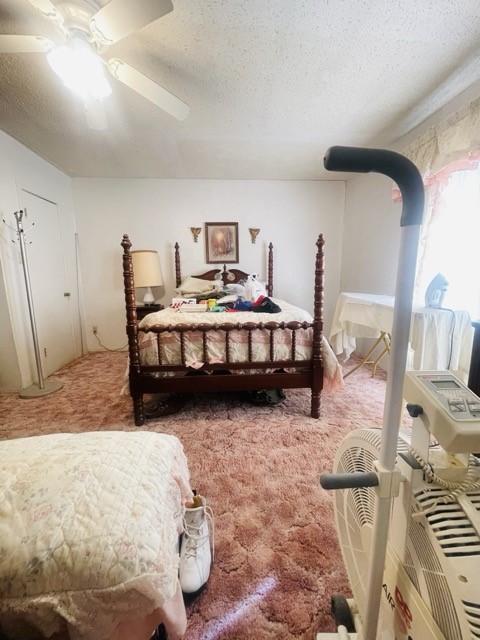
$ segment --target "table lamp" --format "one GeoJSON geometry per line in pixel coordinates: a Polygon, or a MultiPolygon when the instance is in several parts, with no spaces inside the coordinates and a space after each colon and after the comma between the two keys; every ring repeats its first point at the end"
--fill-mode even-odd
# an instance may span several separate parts
{"type": "Polygon", "coordinates": [[[146,292],[143,299],[143,304],[148,305],[153,304],[155,300],[151,288],[163,285],[163,279],[159,259],[158,252],[154,250],[137,250],[131,252],[133,268],[135,288],[146,288],[146,292]]]}

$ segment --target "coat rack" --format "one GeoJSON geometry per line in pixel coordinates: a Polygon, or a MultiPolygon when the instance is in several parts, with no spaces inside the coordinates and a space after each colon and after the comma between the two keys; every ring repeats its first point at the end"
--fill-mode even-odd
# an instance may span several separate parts
{"type": "Polygon", "coordinates": [[[56,380],[51,379],[45,381],[43,376],[35,317],[28,265],[25,236],[22,221],[24,210],[13,212],[16,220],[24,275],[27,297],[30,319],[38,378],[38,384],[33,384],[21,390],[19,394],[20,398],[32,398],[46,396],[62,388],[63,384],[56,380]]]}

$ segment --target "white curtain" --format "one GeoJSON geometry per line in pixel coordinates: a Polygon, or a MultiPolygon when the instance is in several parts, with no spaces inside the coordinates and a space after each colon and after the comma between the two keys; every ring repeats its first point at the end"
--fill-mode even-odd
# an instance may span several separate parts
{"type": "MultiPolygon", "coordinates": [[[[430,128],[420,137],[403,150],[402,154],[414,162],[423,176],[426,194],[426,206],[420,241],[415,291],[416,304],[423,304],[426,288],[433,277],[441,272],[450,283],[442,305],[450,308],[468,310],[473,319],[480,318],[480,260],[476,257],[479,253],[480,243],[480,98],[439,125],[430,128]]],[[[394,200],[400,200],[399,191],[394,189],[394,200]]]]}
{"type": "Polygon", "coordinates": [[[480,151],[480,97],[461,111],[454,114],[442,123],[431,127],[418,138],[402,150],[402,154],[412,160],[426,179],[438,173],[445,167],[455,161],[467,159],[476,152],[480,151]]]}
{"type": "Polygon", "coordinates": [[[442,273],[449,283],[443,303],[444,307],[467,310],[472,318],[480,318],[480,169],[478,161],[468,170],[452,171],[447,180],[440,181],[427,188],[427,203],[425,219],[422,229],[419,253],[416,286],[416,298],[418,303],[422,305],[426,288],[433,277],[438,273],[442,273]]]}

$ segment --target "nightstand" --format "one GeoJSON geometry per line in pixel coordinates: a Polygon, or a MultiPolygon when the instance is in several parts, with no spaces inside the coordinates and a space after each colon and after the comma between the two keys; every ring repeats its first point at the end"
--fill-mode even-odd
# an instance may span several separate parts
{"type": "Polygon", "coordinates": [[[160,304],[150,304],[148,305],[140,305],[136,306],[137,320],[141,320],[147,315],[164,309],[164,306],[160,304]]]}

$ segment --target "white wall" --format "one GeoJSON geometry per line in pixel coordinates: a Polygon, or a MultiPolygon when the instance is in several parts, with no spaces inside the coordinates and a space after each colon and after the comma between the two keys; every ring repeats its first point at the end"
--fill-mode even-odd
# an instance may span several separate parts
{"type": "MultiPolygon", "coordinates": [[[[400,234],[400,218],[403,204],[395,204],[392,199],[392,190],[393,182],[385,176],[377,174],[359,174],[348,180],[346,189],[345,221],[342,253],[341,290],[345,292],[355,292],[390,295],[394,295],[398,261],[400,234]]],[[[357,339],[356,354],[365,355],[372,345],[372,340],[357,339]]],[[[385,356],[380,365],[388,370],[389,358],[385,356]]]]}
{"type": "Polygon", "coordinates": [[[341,291],[394,295],[400,235],[400,220],[402,205],[393,203],[392,190],[393,182],[387,177],[377,174],[360,174],[347,182],[341,277],[341,291]]]}
{"type": "Polygon", "coordinates": [[[266,246],[271,241],[274,245],[274,296],[286,299],[313,312],[315,243],[319,233],[324,233],[326,243],[326,326],[328,331],[339,291],[345,190],[344,182],[246,181],[198,180],[85,179],[73,178],[73,190],[81,259],[82,282],[88,350],[98,350],[99,346],[90,328],[96,324],[102,343],[111,348],[118,348],[126,344],[121,241],[123,233],[128,233],[135,249],[155,249],[159,251],[166,288],[155,292],[159,301],[168,304],[174,292],[174,242],[179,241],[183,274],[199,273],[216,265],[206,265],[204,228],[195,245],[189,227],[202,226],[207,221],[233,221],[239,223],[239,267],[247,271],[257,271],[266,276],[266,246]],[[250,242],[249,227],[259,227],[261,231],[255,245],[250,242]]]}
{"type": "MultiPolygon", "coordinates": [[[[75,227],[71,186],[71,179],[6,134],[0,131],[0,216],[12,228],[17,229],[13,213],[19,209],[19,191],[24,189],[58,204],[69,290],[72,292],[71,307],[77,311],[72,316],[75,338],[75,352],[81,356],[81,338],[78,311],[78,293],[76,273],[75,240],[75,227]]],[[[0,242],[1,277],[3,274],[3,284],[0,288],[0,305],[3,309],[1,321],[6,323],[0,333],[0,390],[6,391],[30,385],[37,379],[30,324],[18,242],[14,232],[2,223],[0,242]]],[[[48,239],[42,237],[40,229],[35,229],[36,241],[45,243],[45,251],[48,251],[48,239]]],[[[28,229],[28,220],[24,226],[28,229]]],[[[45,288],[49,286],[46,281],[45,288]]]]}

